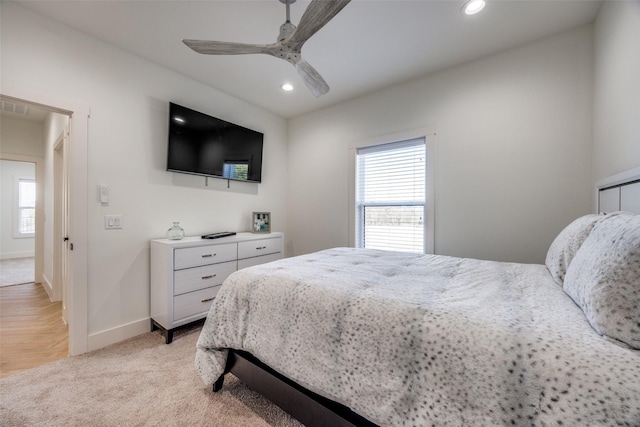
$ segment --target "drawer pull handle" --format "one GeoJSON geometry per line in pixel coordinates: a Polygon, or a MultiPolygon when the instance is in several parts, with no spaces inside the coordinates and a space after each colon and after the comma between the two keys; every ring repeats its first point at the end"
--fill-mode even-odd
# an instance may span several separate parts
{"type": "Polygon", "coordinates": [[[204,299],[200,302],[204,303],[209,302],[215,299],[213,298],[215,297],[210,297],[212,298],[204,299]]]}
{"type": "Polygon", "coordinates": [[[262,246],[260,247],[256,247],[256,250],[260,250],[265,249],[268,247],[266,246],[262,246]]]}
{"type": "Polygon", "coordinates": [[[202,255],[202,258],[206,258],[215,256],[217,254],[206,254],[202,255]]]}
{"type": "Polygon", "coordinates": [[[203,276],[202,279],[204,280],[212,278],[216,276],[216,274],[211,275],[203,276]]]}

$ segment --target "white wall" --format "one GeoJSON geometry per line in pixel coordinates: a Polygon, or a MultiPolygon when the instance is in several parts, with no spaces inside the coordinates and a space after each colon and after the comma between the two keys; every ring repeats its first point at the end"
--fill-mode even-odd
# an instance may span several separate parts
{"type": "Polygon", "coordinates": [[[15,177],[22,177],[35,179],[35,164],[33,163],[5,160],[0,160],[0,259],[4,259],[28,257],[34,256],[35,252],[34,241],[34,237],[22,237],[18,238],[14,237],[15,219],[15,185],[14,181],[15,177]]]}
{"type": "Polygon", "coordinates": [[[98,41],[35,14],[14,3],[2,2],[1,80],[88,105],[91,110],[88,134],[88,240],[88,318],[89,348],[96,348],[148,328],[149,304],[149,239],[163,237],[173,221],[180,221],[188,234],[196,235],[212,231],[249,229],[251,211],[272,211],[274,231],[283,231],[287,221],[286,202],[286,120],[252,105],[98,41]],[[204,188],[204,179],[183,179],[165,171],[168,101],[173,101],[265,133],[263,180],[262,184],[231,183],[230,189],[216,183],[213,189],[204,188]],[[103,217],[108,214],[123,214],[124,226],[123,230],[105,230],[103,217]],[[100,184],[108,185],[110,192],[110,203],[104,207],[99,201],[96,188],[100,184]]]}
{"type": "Polygon", "coordinates": [[[0,152],[4,154],[15,154],[36,157],[44,157],[44,128],[42,123],[26,119],[3,116],[0,119],[0,152]]]}
{"type": "Polygon", "coordinates": [[[603,5],[595,24],[594,121],[593,129],[594,137],[594,181],[640,166],[640,1],[606,1],[603,5]]]}
{"type": "MultiPolygon", "coordinates": [[[[35,256],[34,275],[36,283],[42,281],[44,245],[42,234],[45,202],[43,195],[43,179],[42,172],[45,153],[44,127],[42,123],[25,118],[4,116],[0,127],[0,152],[3,158],[15,160],[26,161],[35,164],[36,194],[37,200],[36,211],[35,238],[30,238],[19,243],[23,250],[28,246],[28,256],[35,256]]],[[[9,251],[5,246],[2,250],[5,257],[9,251]]]]}
{"type": "Polygon", "coordinates": [[[592,29],[587,26],[400,85],[330,108],[289,120],[289,238],[293,243],[292,254],[300,254],[335,246],[347,246],[348,203],[347,196],[347,147],[355,141],[425,127],[436,127],[436,218],[436,253],[497,260],[542,263],[552,239],[569,221],[591,210],[591,135],[592,29]]]}
{"type": "MultiPolygon", "coordinates": [[[[44,124],[22,118],[3,116],[0,120],[0,153],[10,156],[14,155],[41,159],[44,155],[44,124]]],[[[29,256],[35,256],[35,238],[23,238],[17,239],[13,238],[13,187],[12,179],[6,174],[20,166],[24,172],[26,167],[29,174],[35,178],[35,168],[33,163],[3,163],[2,196],[2,219],[0,245],[0,258],[7,258],[29,256]]]]}

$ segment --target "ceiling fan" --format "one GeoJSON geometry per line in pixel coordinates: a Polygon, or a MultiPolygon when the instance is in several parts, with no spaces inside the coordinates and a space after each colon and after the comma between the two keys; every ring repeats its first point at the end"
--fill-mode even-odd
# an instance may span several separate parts
{"type": "Polygon", "coordinates": [[[183,42],[189,47],[200,54],[223,55],[256,54],[256,53],[267,54],[286,60],[294,66],[311,92],[317,98],[329,92],[329,86],[316,70],[301,56],[301,50],[304,43],[325,25],[352,0],[312,0],[303,15],[297,27],[290,22],[289,6],[297,0],[278,0],[286,6],[286,22],[280,26],[280,32],[276,43],[268,44],[251,44],[228,42],[184,39],[183,42]]]}

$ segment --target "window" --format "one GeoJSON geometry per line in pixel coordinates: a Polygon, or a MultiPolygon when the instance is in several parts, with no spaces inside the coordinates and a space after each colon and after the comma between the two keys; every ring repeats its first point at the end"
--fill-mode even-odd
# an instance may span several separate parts
{"type": "Polygon", "coordinates": [[[427,251],[425,243],[426,195],[426,174],[427,162],[426,139],[423,137],[396,142],[360,148],[356,152],[356,179],[355,210],[356,246],[363,248],[380,249],[423,253],[427,251]]]}
{"type": "Polygon", "coordinates": [[[223,166],[223,177],[225,178],[243,180],[247,180],[248,176],[248,162],[236,162],[232,163],[230,162],[225,162],[223,166]]]}
{"type": "Polygon", "coordinates": [[[14,237],[33,237],[35,234],[35,212],[36,190],[35,180],[31,178],[15,177],[16,209],[16,223],[14,237]]]}

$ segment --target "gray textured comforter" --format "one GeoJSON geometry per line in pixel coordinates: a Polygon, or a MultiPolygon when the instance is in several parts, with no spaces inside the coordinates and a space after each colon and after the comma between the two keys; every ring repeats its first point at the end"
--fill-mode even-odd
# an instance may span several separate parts
{"type": "Polygon", "coordinates": [[[196,367],[204,382],[211,385],[223,372],[228,348],[247,350],[269,366],[311,390],[343,404],[381,426],[410,425],[484,426],[507,425],[561,425],[570,426],[629,425],[640,426],[640,352],[599,336],[588,323],[583,313],[553,280],[545,266],[345,248],[338,248],[240,270],[229,277],[218,294],[197,343],[196,367]]]}

